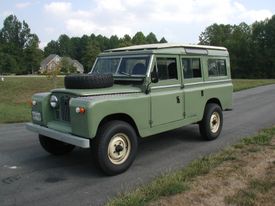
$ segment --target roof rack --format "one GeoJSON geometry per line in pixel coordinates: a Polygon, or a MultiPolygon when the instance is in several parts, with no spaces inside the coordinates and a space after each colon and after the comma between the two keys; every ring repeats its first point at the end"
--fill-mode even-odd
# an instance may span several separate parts
{"type": "Polygon", "coordinates": [[[150,44],[138,45],[126,47],[119,48],[113,49],[105,50],[105,52],[113,52],[128,51],[147,50],[161,49],[168,48],[187,48],[202,49],[206,49],[219,50],[226,51],[228,50],[224,47],[211,46],[203,45],[185,44],[178,44],[164,43],[160,43],[158,44],[150,44]]]}

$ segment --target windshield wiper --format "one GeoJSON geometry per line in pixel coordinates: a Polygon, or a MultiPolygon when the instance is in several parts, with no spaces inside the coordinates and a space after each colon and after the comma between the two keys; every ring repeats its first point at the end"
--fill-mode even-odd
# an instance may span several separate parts
{"type": "Polygon", "coordinates": [[[127,76],[131,76],[129,73],[121,71],[118,71],[118,73],[123,74],[127,76]]]}

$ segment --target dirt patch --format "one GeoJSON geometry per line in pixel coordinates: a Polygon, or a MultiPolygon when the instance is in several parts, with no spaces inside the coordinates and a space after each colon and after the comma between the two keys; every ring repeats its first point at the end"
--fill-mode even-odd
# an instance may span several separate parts
{"type": "Polygon", "coordinates": [[[179,205],[212,206],[217,205],[221,206],[226,205],[252,205],[275,205],[275,138],[273,138],[270,145],[263,146],[255,145],[247,145],[243,148],[239,149],[235,149],[237,159],[224,162],[224,163],[214,169],[209,173],[203,176],[196,177],[192,182],[188,191],[169,197],[162,198],[157,201],[150,204],[152,206],[159,205],[157,206],[179,205]]]}

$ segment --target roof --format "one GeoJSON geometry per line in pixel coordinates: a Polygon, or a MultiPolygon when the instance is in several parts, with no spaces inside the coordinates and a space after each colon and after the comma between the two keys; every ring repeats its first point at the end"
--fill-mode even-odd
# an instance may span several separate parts
{"type": "Polygon", "coordinates": [[[202,49],[206,49],[217,50],[226,51],[228,50],[224,47],[210,46],[202,45],[184,44],[178,44],[164,43],[160,43],[158,44],[152,44],[138,45],[126,47],[118,48],[114,49],[106,50],[106,52],[112,52],[127,51],[144,50],[164,49],[167,48],[187,48],[202,49]]]}
{"type": "Polygon", "coordinates": [[[44,67],[45,66],[57,56],[59,57],[59,56],[55,54],[51,54],[43,60],[40,65],[42,66],[40,67],[44,67]]]}

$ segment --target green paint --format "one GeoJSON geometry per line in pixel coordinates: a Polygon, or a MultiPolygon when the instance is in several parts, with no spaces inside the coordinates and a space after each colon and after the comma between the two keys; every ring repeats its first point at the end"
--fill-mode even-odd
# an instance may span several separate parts
{"type": "Polygon", "coordinates": [[[119,77],[120,82],[115,82],[114,86],[109,88],[95,89],[55,89],[48,93],[35,94],[32,99],[37,101],[37,105],[33,106],[33,110],[42,113],[42,122],[33,122],[56,130],[87,138],[94,138],[101,123],[105,118],[120,119],[126,121],[130,119],[140,136],[144,137],[184,126],[185,125],[198,122],[202,119],[205,106],[208,101],[219,102],[223,110],[232,108],[232,96],[233,88],[230,73],[229,56],[227,50],[223,48],[218,49],[206,48],[191,48],[192,54],[186,53],[186,47],[178,46],[180,47],[147,49],[142,50],[112,51],[100,54],[100,57],[118,57],[130,55],[136,56],[143,55],[149,55],[151,58],[151,63],[147,69],[151,72],[156,64],[159,58],[167,58],[176,62],[177,78],[172,78],[164,80],[160,80],[156,83],[150,83],[150,74],[140,78],[128,77],[119,77]],[[62,108],[54,109],[50,107],[49,100],[51,94],[56,95],[59,99],[65,96],[70,97],[69,105],[70,121],[61,120],[60,113],[62,108]],[[201,76],[196,78],[185,78],[181,62],[183,58],[196,58],[200,60],[201,76]],[[225,59],[227,76],[208,77],[208,59],[225,59]],[[84,107],[86,111],[83,115],[76,113],[76,107],[84,107]],[[197,50],[202,50],[206,53],[201,53],[197,50]],[[122,84],[120,83],[127,80],[127,83],[122,84]],[[147,87],[150,92],[146,93],[147,87]]]}

